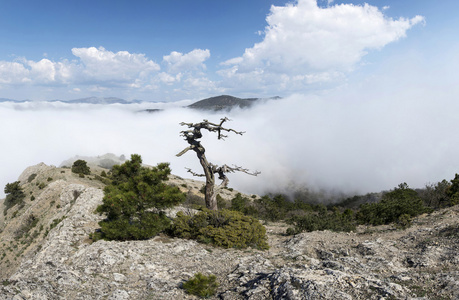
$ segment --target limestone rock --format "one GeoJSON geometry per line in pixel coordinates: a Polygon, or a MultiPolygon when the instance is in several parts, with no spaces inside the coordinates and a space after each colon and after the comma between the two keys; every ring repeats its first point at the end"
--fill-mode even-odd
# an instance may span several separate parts
{"type": "MultiPolygon", "coordinates": [[[[5,216],[0,214],[1,255],[6,254],[0,261],[0,299],[197,299],[187,294],[180,286],[197,272],[216,275],[220,284],[217,295],[213,299],[401,299],[457,299],[459,295],[459,206],[415,218],[412,227],[404,231],[385,226],[368,228],[360,227],[354,233],[337,233],[326,231],[303,233],[293,236],[284,235],[287,225],[280,223],[266,224],[270,247],[266,252],[253,249],[222,249],[188,240],[172,238],[162,234],[150,240],[118,242],[98,241],[94,243],[87,237],[98,228],[98,222],[104,217],[94,213],[95,208],[102,202],[104,185],[93,175],[82,178],[66,169],[40,164],[26,169],[19,178],[27,195],[33,195],[35,199],[27,198],[23,208],[12,207],[5,216]],[[21,238],[14,234],[30,214],[38,218],[38,223],[21,238]],[[44,188],[37,187],[44,182],[44,188]]],[[[174,184],[198,190],[199,183],[174,177],[174,184]]],[[[179,211],[194,213],[187,208],[179,207],[167,211],[171,218],[179,211]]]]}

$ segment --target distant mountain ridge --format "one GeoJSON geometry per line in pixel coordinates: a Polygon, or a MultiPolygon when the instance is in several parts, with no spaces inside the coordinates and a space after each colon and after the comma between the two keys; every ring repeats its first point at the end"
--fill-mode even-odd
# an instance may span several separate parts
{"type": "MultiPolygon", "coordinates": [[[[84,98],[80,98],[72,100],[58,100],[60,99],[52,100],[46,100],[43,102],[60,102],[72,104],[131,104],[138,103],[147,102],[147,101],[139,100],[134,100],[130,101],[115,97],[88,97],[84,98]]],[[[34,100],[17,100],[5,98],[0,98],[0,102],[11,102],[18,103],[31,102],[34,100]]],[[[154,102],[152,101],[148,101],[149,102],[154,102]]]]}
{"type": "MultiPolygon", "coordinates": [[[[282,99],[278,96],[269,98],[240,98],[229,95],[221,95],[200,100],[185,107],[194,109],[203,110],[219,111],[222,110],[230,110],[234,108],[247,108],[251,107],[255,104],[265,102],[263,101],[282,99]]],[[[57,102],[69,104],[95,104],[100,105],[123,104],[121,105],[130,104],[153,103],[162,103],[155,101],[133,100],[129,101],[118,97],[88,97],[84,98],[80,98],[71,100],[61,100],[57,99],[53,100],[36,101],[36,102],[55,103],[57,102]]],[[[5,98],[0,98],[0,103],[7,102],[18,103],[35,102],[35,100],[17,100],[5,98]]],[[[155,112],[159,109],[151,109],[146,112],[155,112]]]]}
{"type": "Polygon", "coordinates": [[[254,104],[263,100],[276,100],[282,98],[277,96],[276,97],[266,98],[240,98],[228,95],[222,95],[208,98],[196,102],[186,107],[195,109],[220,111],[221,110],[228,110],[232,109],[236,107],[243,108],[247,108],[253,106],[254,104]]]}
{"type": "Polygon", "coordinates": [[[62,102],[76,104],[76,103],[89,104],[116,104],[114,103],[122,104],[139,103],[139,100],[131,102],[120,98],[114,97],[88,97],[86,98],[82,98],[68,101],[56,100],[50,101],[53,102],[62,102]]]}

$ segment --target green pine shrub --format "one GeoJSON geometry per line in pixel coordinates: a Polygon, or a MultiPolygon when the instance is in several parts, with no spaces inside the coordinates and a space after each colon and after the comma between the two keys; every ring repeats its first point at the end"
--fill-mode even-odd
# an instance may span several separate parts
{"type": "Polygon", "coordinates": [[[35,179],[37,175],[38,174],[33,173],[35,174],[32,174],[29,176],[27,182],[28,180],[28,184],[29,183],[35,179]]]}
{"type": "Polygon", "coordinates": [[[446,192],[449,197],[450,201],[449,200],[449,205],[452,206],[459,204],[459,174],[455,174],[455,178],[451,180],[451,183],[449,187],[446,192]]]}
{"type": "Polygon", "coordinates": [[[402,215],[406,215],[410,217],[414,217],[423,213],[431,211],[426,207],[424,206],[423,201],[418,195],[416,191],[408,187],[407,183],[403,183],[392,191],[384,194],[381,201],[376,203],[368,203],[361,205],[356,217],[358,222],[362,224],[379,225],[393,223],[397,222],[402,215]]]}
{"type": "Polygon", "coordinates": [[[286,233],[289,235],[296,234],[300,233],[305,231],[308,232],[319,230],[329,230],[337,232],[347,232],[352,231],[356,229],[356,223],[353,214],[353,210],[347,209],[342,213],[335,207],[331,213],[326,208],[321,210],[317,212],[309,212],[302,216],[298,215],[291,218],[287,220],[287,223],[294,225],[294,228],[288,228],[286,233]]]}
{"type": "Polygon", "coordinates": [[[183,289],[189,294],[197,296],[203,298],[207,298],[215,295],[217,289],[219,285],[216,279],[215,275],[206,276],[201,273],[197,273],[182,285],[183,289]]]}
{"type": "Polygon", "coordinates": [[[185,195],[176,187],[169,186],[165,182],[171,172],[168,163],[161,163],[152,168],[143,167],[140,155],[133,154],[130,160],[125,161],[122,165],[117,165],[113,166],[111,178],[111,184],[107,185],[104,190],[105,194],[102,205],[98,206],[96,212],[100,214],[105,214],[107,218],[98,223],[101,227],[100,231],[91,236],[95,239],[102,238],[108,240],[137,240],[148,239],[156,235],[170,226],[170,221],[161,210],[179,204],[185,200],[185,195]]]}
{"type": "Polygon", "coordinates": [[[90,175],[90,168],[87,166],[87,162],[84,160],[76,160],[73,164],[71,168],[71,170],[73,173],[86,175],[90,175]]]}
{"type": "Polygon", "coordinates": [[[19,208],[23,206],[24,204],[25,193],[24,193],[22,188],[20,185],[20,181],[16,181],[12,183],[7,183],[4,189],[4,193],[6,194],[6,197],[4,201],[4,215],[6,215],[8,210],[12,207],[17,204],[19,208]]]}
{"type": "Polygon", "coordinates": [[[411,226],[412,222],[412,219],[410,215],[406,214],[403,214],[399,216],[396,222],[396,227],[400,229],[405,229],[411,226]]]}
{"type": "Polygon", "coordinates": [[[15,231],[14,235],[16,239],[19,239],[28,234],[32,228],[34,228],[37,224],[39,220],[39,219],[32,214],[30,214],[24,221],[22,225],[15,231]]]}
{"type": "Polygon", "coordinates": [[[176,237],[194,239],[203,243],[209,243],[226,248],[245,248],[250,246],[261,249],[268,249],[269,247],[267,243],[266,230],[258,220],[250,216],[246,216],[239,212],[226,210],[214,211],[203,209],[204,210],[192,216],[179,212],[173,222],[171,230],[171,234],[176,237]]]}

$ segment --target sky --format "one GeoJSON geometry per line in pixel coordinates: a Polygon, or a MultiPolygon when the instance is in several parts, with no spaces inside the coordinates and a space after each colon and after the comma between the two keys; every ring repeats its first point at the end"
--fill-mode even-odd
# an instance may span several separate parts
{"type": "Polygon", "coordinates": [[[118,0],[76,1],[43,1],[5,0],[0,2],[0,98],[40,100],[60,99],[67,100],[92,96],[124,98],[128,100],[139,99],[149,101],[175,101],[185,99],[199,99],[220,94],[230,94],[238,96],[283,96],[326,89],[347,83],[348,77],[355,72],[372,73],[372,64],[381,64],[385,58],[398,52],[417,51],[430,55],[449,46],[457,47],[455,33],[458,23],[455,13],[459,7],[458,1],[388,0],[356,1],[304,0],[296,1],[274,0],[232,1],[228,0],[168,1],[122,1],[118,0]]]}
{"type": "Polygon", "coordinates": [[[222,114],[192,112],[180,107],[203,98],[224,94],[242,97],[260,97],[283,96],[282,100],[268,102],[247,110],[236,110],[228,114],[231,128],[247,132],[242,136],[231,136],[225,143],[208,134],[204,138],[209,160],[218,164],[234,164],[263,172],[258,177],[231,174],[230,186],[249,193],[309,188],[356,193],[376,192],[390,189],[405,181],[413,188],[452,177],[459,172],[459,140],[457,112],[459,108],[459,39],[457,35],[459,1],[388,0],[350,1],[311,0],[283,1],[254,0],[250,1],[17,1],[0,0],[0,97],[19,100],[29,99],[28,104],[0,103],[0,127],[2,166],[0,170],[0,186],[15,180],[25,167],[41,162],[56,165],[75,155],[97,156],[110,152],[119,155],[141,154],[145,162],[152,165],[162,161],[170,162],[174,173],[186,177],[185,166],[199,171],[199,163],[192,154],[175,157],[187,144],[179,135],[181,122],[198,122],[203,119],[218,121],[222,114]],[[91,96],[162,102],[124,105],[77,105],[41,102],[54,99],[69,100],[91,96]],[[146,108],[167,108],[163,113],[149,115],[137,112],[146,108]]]}

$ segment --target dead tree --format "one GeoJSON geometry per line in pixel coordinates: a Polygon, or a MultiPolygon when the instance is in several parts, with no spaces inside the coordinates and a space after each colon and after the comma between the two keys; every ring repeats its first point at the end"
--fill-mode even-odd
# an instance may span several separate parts
{"type": "Polygon", "coordinates": [[[233,173],[237,171],[240,171],[250,175],[257,176],[261,172],[251,172],[247,169],[238,166],[230,167],[227,165],[218,166],[208,162],[205,153],[205,149],[199,140],[202,136],[201,130],[207,130],[210,132],[218,132],[218,139],[224,140],[227,136],[222,133],[225,132],[232,132],[241,136],[244,132],[239,132],[235,130],[222,127],[223,123],[230,120],[226,117],[221,119],[220,124],[215,124],[205,120],[199,123],[187,123],[183,122],[179,124],[183,126],[188,126],[189,130],[185,130],[180,133],[183,136],[190,146],[181,151],[177,156],[181,156],[190,150],[195,151],[202,167],[204,171],[204,174],[195,173],[190,169],[186,169],[195,176],[206,177],[205,196],[206,208],[213,210],[218,210],[216,197],[220,189],[226,187],[229,181],[225,173],[233,173]],[[218,174],[218,179],[222,180],[220,185],[216,187],[214,174],[218,174]]]}

